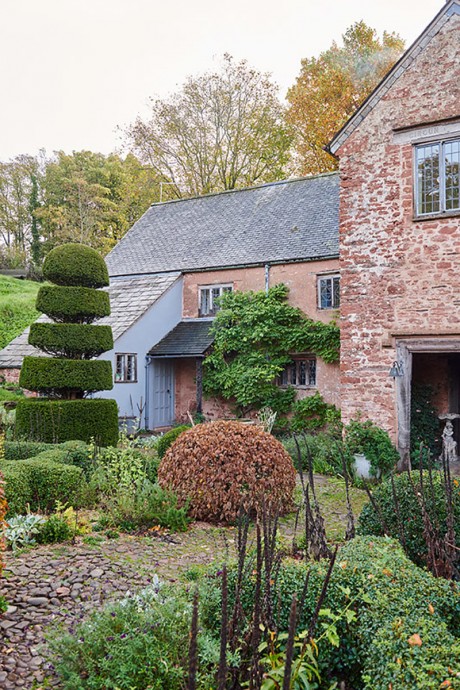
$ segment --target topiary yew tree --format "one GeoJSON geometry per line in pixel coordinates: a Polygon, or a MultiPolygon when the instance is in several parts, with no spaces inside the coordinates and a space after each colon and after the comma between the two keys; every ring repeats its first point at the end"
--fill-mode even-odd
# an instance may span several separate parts
{"type": "Polygon", "coordinates": [[[47,398],[26,399],[19,402],[16,414],[16,435],[33,440],[56,443],[77,439],[88,441],[93,438],[101,445],[116,445],[118,438],[118,410],[115,400],[87,399],[86,395],[99,391],[113,389],[112,367],[109,361],[92,359],[113,348],[112,327],[92,324],[95,320],[110,314],[109,295],[99,289],[109,285],[108,271],[104,261],[96,251],[89,247],[73,243],[57,247],[48,254],[43,266],[44,278],[54,284],[41,286],[37,298],[37,308],[48,316],[53,322],[35,323],[30,328],[29,343],[52,357],[24,357],[19,383],[23,388],[38,392],[47,398]]]}

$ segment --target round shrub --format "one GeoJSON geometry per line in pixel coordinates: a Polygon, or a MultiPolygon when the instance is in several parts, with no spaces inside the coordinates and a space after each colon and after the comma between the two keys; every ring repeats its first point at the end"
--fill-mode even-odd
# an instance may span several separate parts
{"type": "MultiPolygon", "coordinates": [[[[395,490],[400,518],[396,509],[390,480],[384,481],[373,492],[374,499],[377,504],[390,536],[400,538],[400,522],[402,526],[408,556],[416,563],[422,566],[427,564],[427,548],[424,536],[424,529],[421,508],[418,500],[411,485],[408,472],[394,477],[395,490]]],[[[433,473],[433,483],[430,487],[428,472],[423,472],[423,478],[428,513],[434,525],[438,525],[443,535],[447,529],[446,500],[442,481],[439,473],[433,473]]],[[[383,535],[381,522],[371,503],[365,505],[359,517],[358,524],[358,530],[360,534],[383,535]]],[[[460,485],[454,478],[452,488],[454,520],[457,535],[460,536],[460,485]]],[[[419,473],[412,473],[412,479],[417,493],[421,493],[420,478],[419,473]]],[[[460,565],[460,552],[458,561],[460,565]]]]}
{"type": "Polygon", "coordinates": [[[102,257],[92,248],[81,244],[73,243],[67,243],[52,250],[45,259],[43,266],[43,275],[45,279],[58,285],[67,286],[82,286],[92,288],[100,288],[109,285],[109,279],[107,267],[102,257]]]}
{"type": "Polygon", "coordinates": [[[110,299],[108,293],[84,287],[66,287],[43,285],[37,294],[36,309],[46,314],[55,321],[59,322],[88,324],[99,318],[110,315],[110,299]]]}
{"type": "Polygon", "coordinates": [[[159,439],[156,447],[157,449],[158,456],[161,460],[163,458],[167,450],[178,437],[182,432],[187,430],[191,427],[188,425],[180,425],[167,432],[159,439]]]}
{"type": "Polygon", "coordinates": [[[105,360],[73,360],[57,358],[37,357],[26,356],[23,360],[20,376],[20,385],[26,389],[51,394],[64,391],[77,391],[81,395],[85,392],[92,392],[113,389],[111,361],[105,360]]]}
{"type": "Polygon", "coordinates": [[[158,481],[163,487],[172,489],[176,493],[181,504],[188,502],[191,517],[212,522],[234,522],[242,505],[248,510],[257,511],[263,503],[282,513],[290,509],[292,505],[292,495],[295,485],[295,470],[290,457],[278,440],[258,427],[233,421],[219,421],[196,426],[182,433],[167,451],[158,468],[158,481]]]}
{"type": "Polygon", "coordinates": [[[15,461],[2,464],[2,472],[4,480],[4,490],[8,503],[8,512],[10,516],[26,512],[27,508],[32,502],[32,488],[28,468],[23,465],[23,461],[15,461]]]}
{"type": "Polygon", "coordinates": [[[71,359],[91,359],[113,348],[113,339],[111,327],[76,323],[49,323],[37,322],[31,325],[28,342],[35,347],[51,355],[65,357],[71,359]]]}
{"type": "Polygon", "coordinates": [[[16,413],[16,423],[15,432],[18,439],[25,438],[36,441],[51,443],[61,443],[71,440],[81,440],[87,443],[93,438],[98,446],[117,446],[119,434],[118,425],[118,409],[116,401],[96,398],[92,399],[66,400],[49,400],[37,398],[20,400],[16,413]]]}

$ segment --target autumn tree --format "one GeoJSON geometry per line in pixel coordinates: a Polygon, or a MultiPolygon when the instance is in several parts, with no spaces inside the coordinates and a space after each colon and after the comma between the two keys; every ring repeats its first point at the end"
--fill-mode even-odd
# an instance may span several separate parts
{"type": "Polygon", "coordinates": [[[64,242],[77,242],[86,244],[106,254],[123,236],[132,224],[137,220],[153,201],[158,200],[160,187],[153,171],[142,166],[135,156],[129,154],[124,160],[116,154],[105,155],[88,151],[75,152],[69,155],[61,151],[56,153],[54,159],[48,161],[42,181],[43,202],[36,214],[41,222],[45,252],[64,242]]]}
{"type": "Polygon", "coordinates": [[[251,68],[245,60],[237,62],[229,55],[224,55],[221,70],[187,78],[182,88],[168,98],[152,100],[149,120],[139,118],[125,131],[127,147],[154,170],[167,185],[168,194],[181,197],[231,189],[284,178],[291,141],[284,117],[284,109],[278,98],[278,89],[268,75],[251,68]]]}
{"type": "Polygon", "coordinates": [[[336,43],[317,57],[302,59],[300,73],[287,95],[289,106],[287,118],[295,133],[295,166],[298,173],[304,175],[332,171],[337,167],[337,163],[323,148],[333,137],[394,64],[404,49],[404,42],[397,34],[384,32],[381,39],[375,30],[360,21],[350,26],[343,36],[343,46],[336,43]]]}

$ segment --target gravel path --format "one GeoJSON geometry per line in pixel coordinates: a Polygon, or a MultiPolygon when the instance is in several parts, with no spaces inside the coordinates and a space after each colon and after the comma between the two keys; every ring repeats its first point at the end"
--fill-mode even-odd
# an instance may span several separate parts
{"type": "Polygon", "coordinates": [[[161,579],[173,581],[185,570],[194,565],[209,563],[220,553],[224,555],[226,547],[222,531],[212,527],[196,525],[190,532],[170,538],[151,538],[122,536],[118,539],[106,540],[94,546],[84,544],[37,547],[16,557],[9,553],[0,591],[10,605],[5,615],[0,618],[0,688],[7,690],[19,688],[40,688],[43,682],[46,686],[60,687],[47,658],[43,632],[50,626],[63,623],[70,629],[83,618],[109,600],[123,596],[128,589],[132,592],[148,585],[154,573],[158,573],[161,579]]]}

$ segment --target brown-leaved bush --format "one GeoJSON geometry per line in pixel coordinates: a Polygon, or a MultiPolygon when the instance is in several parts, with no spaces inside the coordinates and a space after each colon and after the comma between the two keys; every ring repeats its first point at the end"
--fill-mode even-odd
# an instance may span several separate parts
{"type": "Polygon", "coordinates": [[[295,485],[295,470],[290,457],[278,440],[258,427],[234,421],[217,421],[196,426],[181,434],[167,451],[158,469],[158,479],[161,487],[173,489],[181,504],[189,503],[189,512],[192,518],[219,523],[236,521],[241,506],[254,514],[263,505],[282,514],[292,508],[292,496],[295,485]]]}

